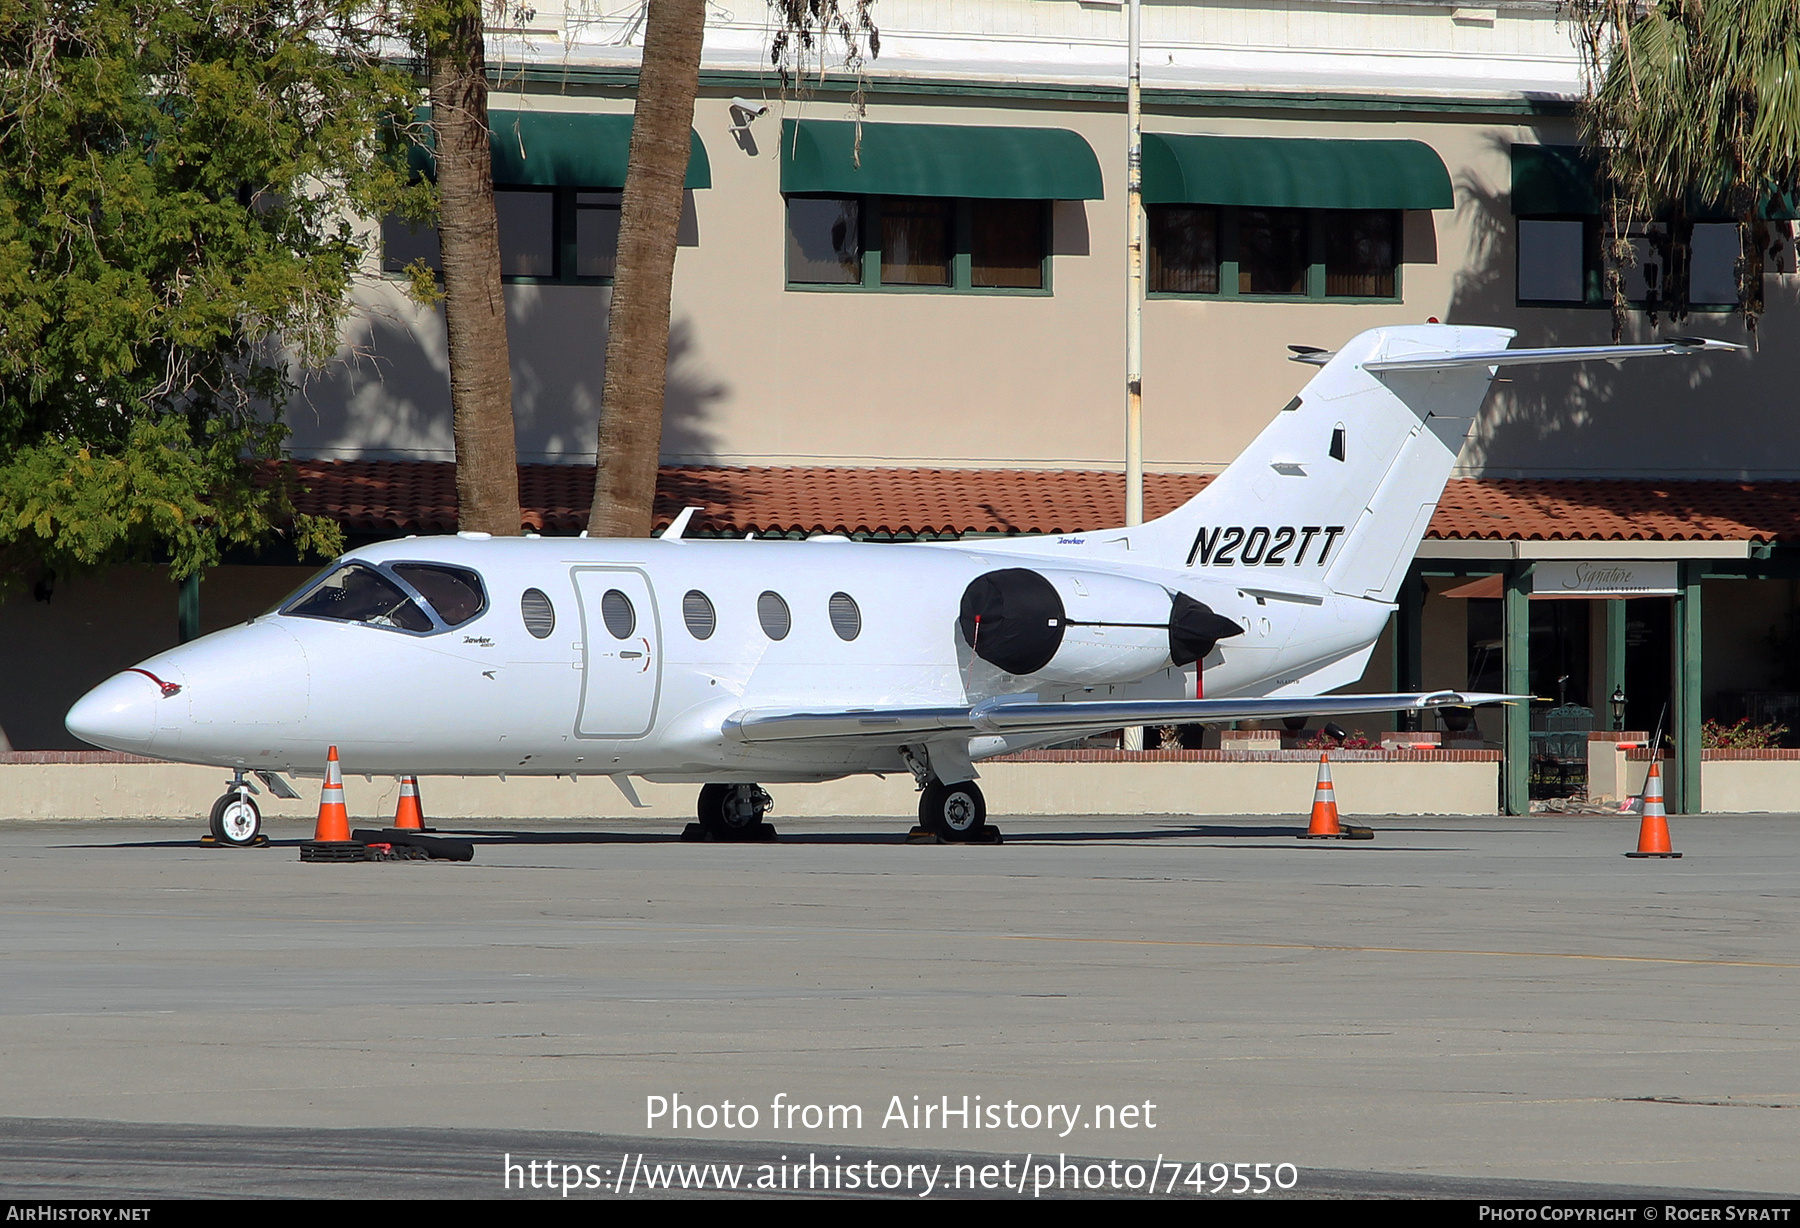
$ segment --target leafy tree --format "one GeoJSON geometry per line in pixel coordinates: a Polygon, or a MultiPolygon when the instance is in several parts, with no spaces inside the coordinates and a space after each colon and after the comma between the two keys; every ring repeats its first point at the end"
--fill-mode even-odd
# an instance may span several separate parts
{"type": "Polygon", "coordinates": [[[278,423],[298,367],[321,365],[335,353],[348,290],[365,254],[352,219],[396,212],[422,219],[433,205],[430,186],[408,183],[403,144],[416,93],[407,74],[378,60],[382,30],[362,0],[0,0],[0,563],[10,575],[36,563],[64,571],[166,555],[177,578],[217,562],[226,546],[261,541],[291,524],[296,547],[327,554],[342,548],[335,525],[293,513],[288,487],[246,462],[277,456],[285,431],[278,423]]]}
{"type": "Polygon", "coordinates": [[[1784,0],[1569,0],[1590,79],[1582,117],[1612,194],[1611,286],[1617,335],[1623,329],[1626,307],[1620,269],[1633,260],[1628,229],[1648,221],[1664,270],[1660,301],[1675,320],[1686,315],[1688,251],[1696,208],[1723,212],[1739,222],[1743,248],[1737,265],[1739,303],[1747,325],[1753,328],[1762,308],[1765,259],[1775,243],[1765,216],[1770,199],[1793,195],[1800,178],[1800,7],[1784,0]]]}
{"type": "MultiPolygon", "coordinates": [[[[649,536],[662,429],[670,321],[670,299],[694,104],[697,97],[706,0],[647,0],[646,31],[626,180],[623,192],[614,290],[610,310],[595,489],[588,530],[596,536],[649,536]]],[[[770,55],[787,83],[821,58],[827,39],[841,42],[845,67],[860,71],[862,44],[878,55],[879,37],[871,17],[872,0],[771,0],[777,24],[770,55]]]]}

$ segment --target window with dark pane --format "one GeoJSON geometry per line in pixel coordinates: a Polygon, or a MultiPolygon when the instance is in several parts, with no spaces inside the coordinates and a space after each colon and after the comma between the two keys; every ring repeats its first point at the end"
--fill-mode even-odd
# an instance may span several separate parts
{"type": "Polygon", "coordinates": [[[684,595],[682,608],[685,623],[691,635],[698,640],[707,640],[713,635],[717,625],[715,608],[709,598],[699,590],[690,590],[684,595]]]}
{"type": "Polygon", "coordinates": [[[401,563],[393,566],[394,573],[418,590],[446,625],[454,627],[470,619],[481,611],[486,601],[481,578],[472,570],[444,565],[401,563]]]}
{"type": "Polygon", "coordinates": [[[881,201],[881,237],[880,280],[883,285],[915,285],[948,286],[952,284],[953,228],[954,214],[952,202],[944,199],[889,197],[881,201]]]}
{"type": "Polygon", "coordinates": [[[1326,296],[1331,297],[1394,297],[1396,293],[1395,271],[1398,260],[1398,213],[1382,210],[1331,210],[1322,213],[1322,227],[1326,273],[1326,296]]]}
{"type": "Polygon", "coordinates": [[[383,251],[383,272],[402,272],[416,260],[423,260],[428,268],[441,271],[441,257],[438,231],[435,226],[423,222],[415,224],[395,215],[390,215],[384,219],[382,229],[383,251]]]}
{"type": "Polygon", "coordinates": [[[757,610],[759,621],[766,635],[772,640],[784,640],[791,630],[791,615],[788,605],[780,595],[772,591],[764,591],[757,600],[757,610]]]}
{"type": "Polygon", "coordinates": [[[539,589],[530,588],[523,593],[521,599],[521,616],[529,633],[535,638],[545,639],[554,631],[555,623],[554,607],[546,594],[539,589]]]}
{"type": "Polygon", "coordinates": [[[797,284],[856,284],[862,281],[861,209],[858,199],[832,199],[793,197],[787,201],[787,280],[797,284]]]}
{"type": "Polygon", "coordinates": [[[839,592],[832,595],[829,601],[829,616],[834,632],[844,641],[853,641],[859,636],[862,624],[859,607],[852,597],[846,593],[839,592]]]}
{"type": "Polygon", "coordinates": [[[1306,211],[1291,209],[1243,209],[1238,212],[1238,293],[1249,295],[1301,295],[1306,293],[1309,268],[1306,211]]]}
{"type": "Polygon", "coordinates": [[[975,200],[970,202],[971,285],[980,288],[1042,289],[1044,285],[1044,264],[1047,253],[1046,206],[1039,201],[975,200]]]}
{"type": "Polygon", "coordinates": [[[496,218],[498,223],[502,276],[552,278],[556,277],[555,191],[549,190],[497,189],[494,194],[496,218]]]}
{"type": "Polygon", "coordinates": [[[1153,206],[1148,211],[1148,279],[1150,292],[1212,294],[1219,292],[1219,212],[1215,207],[1153,206]]]}
{"type": "Polygon", "coordinates": [[[575,276],[583,278],[612,278],[615,274],[621,196],[620,192],[576,192],[574,196],[574,211],[576,262],[575,276]]]}
{"type": "Polygon", "coordinates": [[[603,621],[609,633],[618,639],[627,639],[635,629],[635,610],[628,597],[621,591],[615,589],[606,591],[601,602],[603,621]]]}

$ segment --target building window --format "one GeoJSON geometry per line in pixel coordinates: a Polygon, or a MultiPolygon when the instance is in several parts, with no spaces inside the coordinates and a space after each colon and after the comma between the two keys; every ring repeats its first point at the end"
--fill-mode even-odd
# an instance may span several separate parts
{"type": "MultiPolygon", "coordinates": [[[[503,280],[531,283],[607,283],[614,277],[618,233],[620,192],[572,188],[495,188],[495,201],[503,280]]],[[[441,270],[440,245],[435,227],[415,227],[392,215],[383,224],[383,271],[397,274],[421,258],[429,268],[441,270]]]]}
{"type": "MultiPolygon", "coordinates": [[[[1670,267],[1676,260],[1686,260],[1687,304],[1691,309],[1718,310],[1734,308],[1737,302],[1737,262],[1740,257],[1739,227],[1734,222],[1694,222],[1685,253],[1672,246],[1668,223],[1653,222],[1636,226],[1627,234],[1636,259],[1621,271],[1625,298],[1633,306],[1649,310],[1666,309],[1670,267]]],[[[1611,245],[1609,233],[1599,216],[1576,217],[1521,217],[1517,219],[1517,295],[1520,306],[1609,306],[1605,270],[1611,245]]]]}
{"type": "Polygon", "coordinates": [[[968,200],[922,197],[839,198],[790,196],[787,202],[787,282],[790,288],[838,287],[987,293],[1042,292],[1049,290],[1049,203],[1044,201],[968,200]]]}
{"type": "Polygon", "coordinates": [[[1149,293],[1160,296],[1216,296],[1230,298],[1329,300],[1395,300],[1400,297],[1401,213],[1395,210],[1322,210],[1242,208],[1189,205],[1152,205],[1147,210],[1149,293]]]}

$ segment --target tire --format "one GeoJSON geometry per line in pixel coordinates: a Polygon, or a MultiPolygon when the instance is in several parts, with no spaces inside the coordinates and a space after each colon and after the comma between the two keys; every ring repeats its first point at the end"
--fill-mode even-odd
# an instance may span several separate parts
{"type": "Polygon", "coordinates": [[[743,841],[756,839],[763,825],[763,817],[769,806],[769,796],[757,785],[706,784],[700,791],[697,816],[701,827],[717,841],[743,841]]]}
{"type": "Polygon", "coordinates": [[[984,833],[986,822],[985,800],[979,786],[971,781],[947,785],[935,781],[922,792],[919,806],[920,824],[948,842],[967,842],[979,840],[984,833]]]}
{"type": "Polygon", "coordinates": [[[223,796],[214,804],[210,822],[212,834],[221,843],[239,847],[250,847],[261,833],[260,811],[247,792],[242,793],[234,791],[223,796]]]}

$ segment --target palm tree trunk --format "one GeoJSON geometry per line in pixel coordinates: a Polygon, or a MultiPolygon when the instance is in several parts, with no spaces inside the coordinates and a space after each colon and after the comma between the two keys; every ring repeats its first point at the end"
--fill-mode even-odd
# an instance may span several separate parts
{"type": "Polygon", "coordinates": [[[493,190],[481,4],[471,4],[448,22],[446,35],[427,48],[440,199],[440,232],[461,529],[516,536],[521,529],[507,331],[493,190]]]}
{"type": "Polygon", "coordinates": [[[668,350],[671,291],[705,21],[705,0],[649,0],[643,56],[621,213],[615,280],[610,310],[595,492],[588,530],[595,536],[649,536],[661,437],[668,350]]]}

